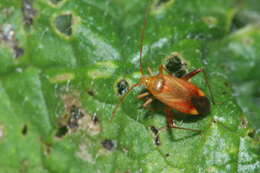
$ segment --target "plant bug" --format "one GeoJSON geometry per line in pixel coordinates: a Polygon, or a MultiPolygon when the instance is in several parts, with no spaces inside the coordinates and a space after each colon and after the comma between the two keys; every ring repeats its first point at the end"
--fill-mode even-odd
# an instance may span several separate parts
{"type": "Polygon", "coordinates": [[[186,130],[199,131],[194,129],[179,127],[173,122],[172,109],[174,109],[180,112],[193,115],[198,115],[205,114],[209,113],[210,109],[210,104],[208,99],[205,95],[204,92],[195,85],[188,80],[203,70],[201,69],[196,69],[185,75],[181,77],[176,77],[169,73],[166,68],[162,65],[160,65],[158,74],[154,76],[149,66],[148,69],[149,74],[148,76],[144,74],[142,64],[142,55],[144,36],[145,27],[147,23],[147,13],[145,13],[144,22],[141,32],[140,49],[140,55],[139,59],[140,63],[140,69],[141,75],[139,82],[131,86],[121,99],[120,101],[116,106],[113,111],[111,121],[114,117],[116,112],[119,107],[123,102],[125,98],[133,88],[143,85],[148,91],[141,94],[136,97],[140,99],[145,97],[149,97],[148,98],[143,105],[144,108],[151,104],[154,99],[157,99],[165,105],[165,111],[168,125],[167,128],[174,128],[186,130]],[[168,75],[163,73],[168,72],[168,75]]]}

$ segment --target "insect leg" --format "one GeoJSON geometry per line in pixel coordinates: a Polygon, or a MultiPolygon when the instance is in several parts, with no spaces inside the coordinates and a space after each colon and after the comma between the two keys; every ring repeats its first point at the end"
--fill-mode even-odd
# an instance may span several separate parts
{"type": "Polygon", "coordinates": [[[151,93],[147,92],[144,92],[146,93],[143,93],[137,96],[138,99],[140,99],[145,97],[149,95],[151,93]]]}
{"type": "Polygon", "coordinates": [[[160,65],[159,68],[159,74],[163,74],[163,71],[166,71],[169,75],[173,75],[162,65],[160,65]]]}
{"type": "Polygon", "coordinates": [[[176,125],[173,121],[172,111],[171,108],[167,107],[165,110],[166,115],[167,119],[168,126],[166,127],[169,128],[174,128],[178,129],[189,130],[199,132],[201,132],[201,130],[199,130],[187,128],[180,127],[176,126],[176,125]]]}
{"type": "Polygon", "coordinates": [[[194,76],[198,73],[203,71],[203,69],[196,69],[187,74],[182,77],[181,78],[185,80],[188,80],[194,76]]]}
{"type": "Polygon", "coordinates": [[[147,67],[149,74],[151,77],[153,75],[152,71],[150,67],[147,67]]]}
{"type": "Polygon", "coordinates": [[[150,98],[147,100],[146,101],[143,105],[143,107],[147,107],[148,105],[152,103],[153,99],[154,98],[150,98]]]}

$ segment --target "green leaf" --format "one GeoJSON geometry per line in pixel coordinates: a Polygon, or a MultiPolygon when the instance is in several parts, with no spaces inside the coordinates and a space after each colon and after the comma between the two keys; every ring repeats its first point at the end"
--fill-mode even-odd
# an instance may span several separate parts
{"type": "Polygon", "coordinates": [[[96,1],[92,0],[74,1],[62,0],[14,1],[0,0],[0,161],[0,173],[15,172],[136,172],[158,173],[179,172],[183,173],[198,172],[222,172],[255,173],[260,171],[260,139],[259,130],[260,124],[258,102],[259,104],[259,74],[260,38],[259,25],[250,11],[259,16],[259,2],[253,0],[247,1],[176,0],[132,1],[96,1]],[[139,65],[140,36],[147,7],[147,25],[144,31],[143,56],[142,60],[145,75],[149,66],[156,75],[160,64],[166,66],[168,70],[178,76],[198,68],[203,68],[204,72],[195,76],[191,81],[205,92],[211,103],[211,112],[204,116],[195,116],[173,111],[176,126],[202,130],[201,133],[185,130],[172,129],[160,130],[158,137],[155,132],[166,125],[164,106],[158,101],[154,101],[148,109],[141,108],[144,101],[135,98],[145,90],[141,87],[133,89],[119,107],[112,122],[111,119],[113,110],[129,87],[138,82],[141,76],[139,65]]]}

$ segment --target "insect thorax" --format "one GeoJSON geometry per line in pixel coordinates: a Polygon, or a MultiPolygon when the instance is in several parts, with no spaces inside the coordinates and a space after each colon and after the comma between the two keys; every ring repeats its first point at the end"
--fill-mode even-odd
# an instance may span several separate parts
{"type": "Polygon", "coordinates": [[[159,92],[161,92],[164,86],[165,82],[163,78],[155,78],[157,79],[153,79],[151,83],[152,84],[151,87],[154,91],[159,92]]]}
{"type": "Polygon", "coordinates": [[[157,93],[162,91],[163,87],[165,83],[165,82],[163,78],[156,76],[152,76],[154,77],[142,77],[140,81],[140,84],[141,82],[144,86],[145,84],[145,87],[153,93],[153,92],[157,92],[157,93]]]}

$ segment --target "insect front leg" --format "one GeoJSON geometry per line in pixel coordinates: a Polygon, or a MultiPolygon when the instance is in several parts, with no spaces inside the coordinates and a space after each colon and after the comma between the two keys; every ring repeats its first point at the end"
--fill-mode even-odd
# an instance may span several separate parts
{"type": "Polygon", "coordinates": [[[168,128],[173,128],[177,127],[173,120],[173,116],[171,108],[167,107],[166,106],[165,110],[164,110],[166,115],[168,128]]]}
{"type": "Polygon", "coordinates": [[[159,74],[163,75],[163,71],[165,71],[169,74],[171,75],[171,73],[169,73],[169,71],[162,65],[160,65],[159,68],[159,74]]]}
{"type": "Polygon", "coordinates": [[[143,107],[147,107],[148,105],[152,103],[153,99],[154,98],[149,98],[148,101],[147,99],[143,105],[143,107]]]}
{"type": "Polygon", "coordinates": [[[151,94],[149,92],[145,92],[137,96],[138,99],[144,98],[145,97],[151,94]]]}
{"type": "Polygon", "coordinates": [[[181,78],[185,80],[188,80],[200,72],[204,71],[202,70],[204,69],[196,69],[187,74],[182,77],[181,78]]]}
{"type": "Polygon", "coordinates": [[[147,67],[149,75],[152,76],[153,74],[153,73],[150,67],[147,67]]]}

